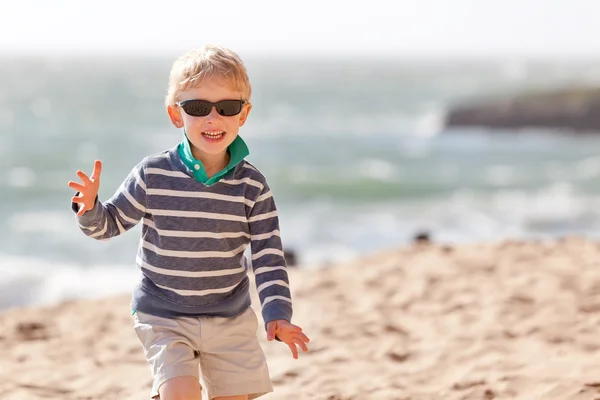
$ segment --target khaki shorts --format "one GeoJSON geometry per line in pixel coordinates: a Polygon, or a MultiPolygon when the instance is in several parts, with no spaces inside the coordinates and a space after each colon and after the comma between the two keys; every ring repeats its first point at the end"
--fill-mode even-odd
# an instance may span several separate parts
{"type": "Polygon", "coordinates": [[[248,395],[251,400],[273,391],[265,356],[256,335],[259,320],[250,306],[244,313],[234,318],[208,317],[189,317],[167,318],[150,315],[139,311],[134,314],[134,329],[143,347],[146,359],[150,365],[153,378],[151,397],[159,396],[159,386],[169,379],[181,376],[196,376],[199,380],[200,368],[205,389],[209,399],[222,396],[248,395]]]}

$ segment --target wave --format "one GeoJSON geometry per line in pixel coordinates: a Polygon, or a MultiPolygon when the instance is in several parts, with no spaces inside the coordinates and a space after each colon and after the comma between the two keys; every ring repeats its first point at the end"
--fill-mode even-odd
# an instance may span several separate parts
{"type": "Polygon", "coordinates": [[[72,264],[50,263],[39,259],[18,257],[0,254],[0,309],[28,305],[47,305],[66,300],[84,298],[97,298],[110,295],[123,294],[130,292],[139,278],[140,271],[132,265],[125,266],[115,265],[100,265],[88,266],[72,264]]]}

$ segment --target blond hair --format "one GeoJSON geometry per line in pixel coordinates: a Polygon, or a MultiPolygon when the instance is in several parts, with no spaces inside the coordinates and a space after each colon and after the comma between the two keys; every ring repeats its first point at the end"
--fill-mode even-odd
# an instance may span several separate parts
{"type": "Polygon", "coordinates": [[[238,55],[233,51],[223,47],[211,45],[207,45],[198,49],[194,49],[179,57],[174,63],[171,70],[169,80],[168,90],[165,101],[165,106],[175,105],[178,100],[178,96],[183,92],[200,84],[208,79],[218,78],[223,79],[233,89],[242,93],[243,99],[249,101],[251,94],[251,87],[246,68],[238,55]]]}

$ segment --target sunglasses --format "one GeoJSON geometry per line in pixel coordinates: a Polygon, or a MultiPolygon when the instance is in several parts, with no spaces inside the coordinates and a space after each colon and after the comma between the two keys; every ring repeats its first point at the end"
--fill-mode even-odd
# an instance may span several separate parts
{"type": "Polygon", "coordinates": [[[214,105],[218,114],[225,117],[234,116],[240,113],[246,101],[244,100],[224,100],[213,103],[205,100],[186,100],[175,103],[182,107],[186,114],[197,117],[204,117],[209,115],[214,105]]]}

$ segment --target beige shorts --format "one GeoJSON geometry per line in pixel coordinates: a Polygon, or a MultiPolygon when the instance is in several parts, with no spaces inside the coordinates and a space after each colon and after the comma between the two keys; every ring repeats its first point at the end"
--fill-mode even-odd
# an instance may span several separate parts
{"type": "Polygon", "coordinates": [[[203,387],[209,399],[222,396],[249,395],[249,400],[273,391],[266,359],[257,337],[258,318],[250,306],[243,314],[232,318],[210,317],[189,317],[167,318],[150,315],[139,311],[134,314],[134,329],[141,343],[153,377],[152,398],[159,395],[158,389],[166,380],[180,376],[194,376],[199,379],[201,370],[203,387]]]}

